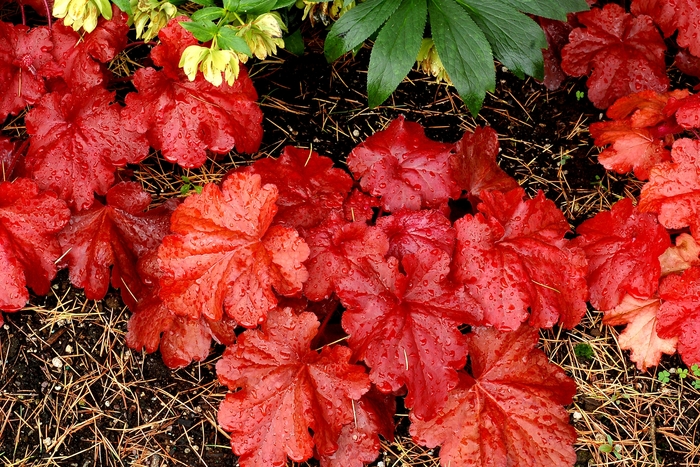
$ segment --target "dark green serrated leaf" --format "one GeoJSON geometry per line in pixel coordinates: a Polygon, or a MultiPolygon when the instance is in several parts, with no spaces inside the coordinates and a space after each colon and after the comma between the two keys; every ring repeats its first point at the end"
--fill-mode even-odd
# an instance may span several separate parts
{"type": "Polygon", "coordinates": [[[303,55],[305,47],[302,35],[300,29],[298,29],[290,34],[284,37],[285,50],[297,56],[303,55]]]}
{"type": "Polygon", "coordinates": [[[271,10],[276,10],[294,5],[296,2],[296,0],[277,0],[277,1],[274,6],[271,10]]]}
{"type": "Polygon", "coordinates": [[[223,5],[224,9],[230,12],[237,12],[239,7],[240,0],[223,0],[223,5]]]}
{"type": "Polygon", "coordinates": [[[205,7],[193,13],[191,17],[192,21],[204,21],[208,20],[211,21],[219,19],[223,17],[227,11],[220,7],[205,7]]]}
{"type": "Polygon", "coordinates": [[[216,1],[214,0],[190,0],[194,3],[205,7],[211,7],[216,6],[216,1]]]}
{"type": "Polygon", "coordinates": [[[403,0],[399,8],[388,20],[379,33],[372,49],[368,71],[368,85],[367,83],[369,107],[373,108],[384,102],[393,92],[412,68],[419,50],[424,33],[427,14],[427,7],[426,0],[403,0]]]}
{"type": "Polygon", "coordinates": [[[180,25],[193,34],[196,39],[202,42],[207,42],[213,39],[218,33],[218,28],[212,21],[204,20],[199,21],[185,22],[180,22],[180,25]]]}
{"type": "Polygon", "coordinates": [[[236,30],[227,24],[217,33],[217,44],[220,49],[231,50],[245,54],[249,56],[253,55],[247,43],[242,37],[238,36],[236,30]]]}
{"type": "Polygon", "coordinates": [[[119,9],[125,13],[126,13],[131,16],[132,15],[132,11],[131,7],[130,2],[129,0],[112,0],[112,4],[113,2],[119,9]]]}
{"type": "Polygon", "coordinates": [[[563,21],[567,20],[566,13],[585,11],[589,9],[588,5],[585,0],[558,0],[554,1],[550,0],[499,0],[520,11],[542,17],[563,21]]]}
{"type": "Polygon", "coordinates": [[[519,78],[523,79],[525,74],[532,76],[541,81],[544,76],[544,63],[541,49],[548,46],[545,36],[540,26],[532,19],[509,6],[502,3],[489,0],[458,0],[467,10],[470,16],[481,29],[489,42],[495,57],[519,78]]]}
{"type": "Polygon", "coordinates": [[[229,11],[233,12],[251,14],[255,14],[266,13],[275,7],[277,0],[224,0],[224,8],[229,11]]]}
{"type": "Polygon", "coordinates": [[[381,26],[400,5],[401,0],[369,0],[352,9],[342,16],[332,27],[325,41],[324,52],[328,61],[333,61],[362,43],[381,26]]]}
{"type": "Polygon", "coordinates": [[[440,58],[449,76],[458,92],[473,115],[476,116],[482,105],[486,91],[493,91],[495,87],[495,70],[491,48],[484,34],[469,16],[465,10],[453,0],[429,0],[428,9],[433,39],[440,58]]]}

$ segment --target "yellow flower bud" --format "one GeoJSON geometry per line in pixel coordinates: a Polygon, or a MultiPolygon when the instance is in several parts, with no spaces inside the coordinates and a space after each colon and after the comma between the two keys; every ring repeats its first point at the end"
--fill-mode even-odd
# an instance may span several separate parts
{"type": "Polygon", "coordinates": [[[253,20],[242,26],[237,34],[245,40],[254,56],[261,60],[265,59],[269,55],[273,55],[277,53],[277,47],[284,47],[284,42],[282,38],[282,32],[287,30],[279,14],[275,12],[271,12],[258,16],[253,20]]]}
{"type": "Polygon", "coordinates": [[[439,57],[433,41],[430,37],[426,39],[423,39],[417,58],[417,63],[424,73],[428,74],[434,77],[439,81],[442,81],[449,85],[453,85],[439,57]]]}
{"type": "Polygon", "coordinates": [[[224,78],[229,85],[233,85],[240,71],[238,54],[229,50],[219,50],[215,48],[208,48],[196,45],[191,45],[185,49],[181,57],[179,64],[190,81],[194,81],[198,70],[202,72],[205,79],[213,85],[218,86],[222,85],[224,78]]]}
{"type": "Polygon", "coordinates": [[[100,15],[107,19],[111,19],[112,13],[111,4],[105,0],[58,0],[54,5],[53,12],[53,16],[64,19],[64,24],[77,32],[81,27],[88,33],[93,31],[97,24],[100,15]]]}

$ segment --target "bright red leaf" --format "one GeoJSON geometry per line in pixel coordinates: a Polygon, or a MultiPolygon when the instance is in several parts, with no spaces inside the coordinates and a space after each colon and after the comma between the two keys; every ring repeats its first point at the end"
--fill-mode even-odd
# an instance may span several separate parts
{"type": "Polygon", "coordinates": [[[625,295],[620,304],[609,310],[605,310],[603,323],[611,326],[628,325],[618,337],[618,342],[621,349],[631,351],[630,360],[636,363],[638,369],[645,372],[647,368],[658,365],[663,354],[673,355],[676,350],[677,338],[664,339],[659,337],[657,332],[658,322],[657,316],[661,301],[657,298],[641,299],[625,295]]]}
{"type": "Polygon", "coordinates": [[[69,223],[59,236],[60,243],[65,254],[64,258],[69,267],[71,284],[84,289],[86,298],[100,300],[105,296],[110,282],[110,267],[112,267],[112,286],[121,290],[124,301],[132,308],[141,296],[141,280],[136,269],[136,263],[139,257],[158,248],[163,238],[169,231],[171,213],[175,208],[175,202],[144,212],[150,204],[151,196],[136,182],[121,182],[110,189],[107,194],[107,205],[96,201],[91,208],[73,215],[69,223]]]}
{"type": "Polygon", "coordinates": [[[338,451],[338,441],[344,426],[353,423],[353,403],[369,390],[369,380],[362,366],[350,364],[351,350],[340,346],[324,347],[320,354],[309,347],[320,325],[312,313],[295,314],[288,308],[283,310],[276,309],[270,312],[261,330],[247,330],[238,337],[237,343],[228,347],[217,365],[218,378],[233,391],[227,394],[219,409],[218,420],[222,427],[231,434],[231,445],[242,467],[280,467],[286,465],[287,456],[299,463],[313,456],[315,450],[321,457],[338,451]]]}
{"type": "Polygon", "coordinates": [[[588,294],[586,283],[586,262],[584,252],[563,237],[569,232],[569,225],[560,210],[540,192],[534,199],[523,200],[524,189],[518,188],[506,193],[496,192],[482,192],[483,201],[478,207],[479,213],[473,216],[469,215],[455,222],[457,241],[454,265],[456,278],[466,286],[468,292],[477,300],[484,313],[484,324],[493,325],[502,330],[515,330],[529,317],[527,311],[530,307],[530,324],[535,327],[550,327],[560,321],[565,328],[573,328],[585,313],[588,294]]]}
{"type": "Polygon", "coordinates": [[[223,311],[242,326],[254,327],[264,321],[268,311],[275,307],[276,301],[273,288],[282,295],[296,295],[309,275],[302,263],[309,256],[309,248],[294,229],[278,226],[269,227],[276,212],[277,189],[272,185],[261,185],[260,176],[255,174],[233,173],[228,176],[220,188],[213,184],[205,185],[201,194],[192,194],[176,209],[171,218],[171,235],[166,236],[158,251],[160,295],[169,309],[178,315],[197,319],[202,315],[213,321],[221,320],[223,311]]]}
{"type": "Polygon", "coordinates": [[[700,362],[700,267],[693,267],[686,270],[680,275],[673,274],[665,277],[659,287],[659,294],[663,302],[657,315],[658,323],[657,331],[660,337],[670,339],[678,336],[678,352],[688,367],[700,362]]]}
{"type": "Polygon", "coordinates": [[[687,129],[700,128],[700,94],[690,95],[680,96],[676,99],[670,102],[666,110],[669,113],[673,112],[676,120],[683,129],[687,129]]]}
{"type": "Polygon", "coordinates": [[[460,385],[451,392],[447,404],[434,419],[422,421],[412,414],[410,431],[414,441],[432,448],[440,445],[441,466],[526,466],[553,467],[572,466],[577,459],[572,445],[576,440],[576,431],[569,424],[569,417],[562,405],[571,404],[577,385],[558,367],[549,363],[545,354],[536,347],[539,337],[537,331],[523,325],[519,330],[508,333],[500,333],[493,328],[479,328],[467,336],[473,376],[462,374],[460,385]]]}
{"type": "Polygon", "coordinates": [[[449,158],[454,146],[427,139],[421,125],[413,122],[406,122],[402,116],[395,120],[384,130],[374,134],[352,150],[347,160],[349,168],[364,190],[375,196],[381,196],[383,209],[393,211],[403,208],[418,210],[424,207],[437,208],[447,202],[449,198],[457,198],[460,191],[449,170],[449,158]]]}
{"type": "Polygon", "coordinates": [[[200,73],[192,83],[178,66],[183,49],[190,45],[198,44],[197,40],[178,23],[186,18],[181,17],[173,19],[159,34],[160,45],[156,46],[151,53],[154,64],[163,68],[158,71],[152,68],[142,68],[134,74],[133,83],[138,92],[128,94],[125,99],[126,107],[123,112],[128,127],[146,135],[151,146],[160,151],[167,160],[189,168],[202,166],[209,151],[219,154],[226,154],[234,148],[241,152],[252,153],[258,150],[262,137],[262,114],[256,103],[257,95],[244,65],[240,65],[240,73],[232,87],[225,83],[217,87],[206,81],[200,73]]]}
{"type": "Polygon", "coordinates": [[[308,149],[286,146],[277,160],[269,158],[261,159],[243,169],[260,175],[264,184],[270,183],[276,185],[279,191],[279,197],[277,201],[278,209],[275,222],[293,228],[309,228],[319,225],[333,211],[341,209],[345,200],[353,185],[353,181],[345,171],[333,167],[332,160],[308,149]]]}
{"type": "Polygon", "coordinates": [[[634,0],[631,6],[631,10],[635,15],[645,14],[651,16],[655,22],[662,30],[667,38],[678,29],[678,35],[676,40],[679,46],[689,48],[690,52],[697,57],[700,57],[700,44],[698,40],[698,34],[700,34],[700,5],[694,0],[634,0]]]}
{"type": "Polygon", "coordinates": [[[13,179],[13,173],[16,167],[20,162],[26,150],[27,146],[26,140],[21,144],[13,142],[8,138],[0,136],[0,181],[9,181],[13,179]]]}
{"type": "Polygon", "coordinates": [[[379,199],[373,196],[368,195],[355,188],[346,199],[343,208],[345,219],[350,222],[363,222],[371,220],[374,215],[374,208],[378,208],[381,204],[379,199]]]}
{"type": "Polygon", "coordinates": [[[693,237],[685,233],[681,233],[675,240],[675,246],[670,247],[658,258],[661,265],[661,272],[663,276],[673,273],[679,273],[693,266],[700,266],[700,246],[693,237]]]}
{"type": "Polygon", "coordinates": [[[306,265],[309,275],[308,279],[304,285],[304,295],[311,300],[317,301],[329,298],[335,289],[338,280],[351,273],[351,271],[362,267],[360,263],[368,258],[374,261],[382,261],[388,251],[389,243],[385,235],[378,229],[374,227],[368,227],[364,222],[350,223],[337,215],[330,217],[318,227],[306,232],[305,239],[311,250],[306,265]]]}
{"type": "Polygon", "coordinates": [[[449,159],[453,175],[460,188],[468,193],[472,202],[478,199],[481,192],[485,190],[493,190],[508,191],[518,186],[516,180],[508,175],[498,166],[496,159],[499,152],[498,134],[491,127],[476,127],[474,133],[466,132],[460,141],[455,144],[455,150],[449,159]]]}
{"type": "Polygon", "coordinates": [[[75,88],[73,93],[53,92],[44,96],[26,116],[27,131],[30,135],[30,145],[25,161],[25,169],[41,188],[53,190],[73,208],[80,210],[90,207],[94,200],[93,192],[104,196],[115,181],[115,169],[130,163],[138,163],[148,155],[148,145],[142,136],[124,126],[119,111],[120,105],[113,103],[114,95],[99,86],[88,90],[75,88]]]}
{"type": "Polygon", "coordinates": [[[389,240],[389,248],[388,253],[400,260],[407,254],[416,254],[425,249],[438,249],[445,252],[451,256],[454,250],[456,234],[449,220],[441,212],[433,210],[424,210],[418,211],[400,210],[389,216],[379,218],[376,224],[378,228],[382,230],[389,240]]]}
{"type": "Polygon", "coordinates": [[[51,52],[53,45],[50,38],[50,30],[46,27],[29,28],[23,25],[14,25],[0,21],[0,90],[0,121],[4,121],[9,114],[15,115],[26,106],[34,104],[46,91],[44,78],[60,75],[60,71],[53,59],[51,52]]]}
{"type": "Polygon", "coordinates": [[[643,186],[638,207],[640,211],[657,213],[660,223],[669,229],[680,229],[686,227],[690,227],[692,235],[697,238],[700,234],[700,141],[683,138],[676,141],[673,146],[672,153],[673,162],[665,162],[658,165],[651,171],[649,182],[643,186]]]}
{"type": "Polygon", "coordinates": [[[392,441],[394,436],[394,428],[393,415],[396,411],[396,397],[390,394],[386,395],[374,389],[363,395],[359,402],[354,404],[354,421],[342,427],[338,442],[339,448],[333,454],[321,456],[320,461],[322,467],[362,467],[378,458],[380,446],[379,433],[387,440],[392,441]]]}
{"type": "Polygon", "coordinates": [[[588,96],[595,106],[602,109],[609,107],[617,99],[631,93],[649,89],[661,92],[668,88],[669,80],[666,74],[664,56],[666,49],[663,39],[648,16],[635,17],[625,12],[623,8],[616,4],[606,4],[603,9],[593,8],[589,11],[577,14],[577,19],[584,27],[574,29],[569,36],[570,42],[562,49],[562,69],[571,76],[591,75],[586,83],[589,89],[588,96]]]}
{"type": "Polygon", "coordinates": [[[457,370],[465,366],[466,350],[459,326],[464,323],[473,325],[481,322],[478,310],[462,288],[449,281],[450,256],[442,250],[432,249],[404,256],[401,264],[406,274],[400,273],[398,260],[393,257],[380,261],[373,258],[357,262],[364,265],[362,270],[351,269],[348,274],[337,281],[337,294],[346,308],[342,318],[342,326],[349,335],[349,343],[355,354],[371,368],[370,377],[380,390],[386,393],[399,390],[405,385],[408,390],[405,403],[419,419],[430,418],[446,403],[449,391],[458,384],[457,370]]]}
{"type": "Polygon", "coordinates": [[[213,322],[202,316],[196,319],[174,315],[159,298],[156,290],[150,289],[134,309],[128,323],[128,331],[126,337],[126,342],[129,347],[138,351],[145,349],[148,354],[160,349],[163,362],[170,368],[180,368],[188,365],[193,361],[202,361],[209,355],[212,338],[221,344],[230,345],[235,341],[235,322],[225,318],[221,321],[213,322]]]}
{"type": "Polygon", "coordinates": [[[591,304],[599,310],[609,310],[619,305],[625,295],[630,294],[639,298],[648,298],[655,294],[661,274],[659,256],[671,245],[669,236],[665,228],[659,224],[654,214],[638,212],[628,197],[614,205],[611,210],[598,213],[595,217],[587,220],[577,228],[578,237],[573,240],[573,244],[584,249],[588,262],[588,273],[587,277],[591,304]]]}
{"type": "Polygon", "coordinates": [[[68,223],[70,212],[64,202],[60,200],[51,192],[41,192],[33,181],[27,179],[19,178],[11,182],[0,182],[0,265],[0,310],[8,312],[20,310],[28,300],[27,286],[32,288],[36,294],[43,295],[49,291],[50,284],[56,273],[55,262],[62,253],[56,235],[68,223]]]}

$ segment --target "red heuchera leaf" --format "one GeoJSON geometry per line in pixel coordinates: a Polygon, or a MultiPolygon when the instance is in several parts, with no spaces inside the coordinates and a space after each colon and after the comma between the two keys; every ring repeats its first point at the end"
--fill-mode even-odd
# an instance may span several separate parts
{"type": "Polygon", "coordinates": [[[120,105],[111,103],[115,96],[99,86],[88,90],[74,89],[74,93],[53,92],[44,96],[34,108],[27,114],[26,121],[27,130],[30,135],[30,146],[25,161],[25,172],[36,180],[40,187],[53,190],[73,208],[80,210],[90,207],[94,200],[93,191],[103,196],[115,181],[115,169],[130,163],[138,163],[148,155],[148,145],[142,136],[124,126],[119,114],[120,105]]]}
{"type": "Polygon", "coordinates": [[[662,276],[674,273],[679,273],[693,266],[700,266],[700,246],[693,237],[685,233],[681,233],[675,240],[675,245],[668,248],[659,258],[662,276]]]}
{"type": "Polygon", "coordinates": [[[678,352],[688,367],[700,362],[700,267],[693,267],[686,270],[680,275],[673,274],[665,277],[661,282],[659,288],[659,295],[663,301],[657,315],[658,323],[657,330],[659,337],[671,339],[678,336],[678,352]]]}
{"type": "Polygon", "coordinates": [[[112,266],[112,286],[121,290],[124,301],[133,309],[136,301],[141,297],[141,280],[136,269],[136,261],[142,255],[159,247],[163,238],[169,231],[171,213],[175,208],[175,203],[171,203],[144,213],[151,201],[151,196],[136,182],[121,182],[110,189],[107,194],[107,206],[96,201],[91,208],[73,215],[68,226],[60,233],[59,238],[70,272],[70,280],[73,285],[85,289],[85,296],[89,299],[103,299],[109,286],[110,266],[112,266]]]}
{"type": "Polygon", "coordinates": [[[383,394],[373,388],[368,393],[364,394],[358,403],[354,404],[354,421],[342,427],[338,442],[339,448],[333,454],[321,456],[320,461],[322,467],[361,467],[375,460],[378,456],[381,445],[378,433],[388,440],[393,440],[395,428],[392,415],[396,412],[396,396],[383,394]]]}
{"type": "Polygon", "coordinates": [[[202,315],[214,321],[221,320],[224,308],[229,317],[246,327],[254,327],[263,322],[268,311],[274,308],[277,303],[272,288],[283,295],[296,295],[309,275],[302,263],[309,256],[309,248],[295,230],[280,226],[270,226],[276,210],[277,189],[272,185],[261,186],[260,175],[233,172],[220,187],[213,184],[205,185],[201,194],[192,194],[176,209],[171,218],[171,235],[166,236],[158,251],[160,295],[169,309],[178,315],[197,319],[202,315]]]}
{"type": "Polygon", "coordinates": [[[348,198],[346,198],[343,208],[345,219],[350,222],[363,222],[371,220],[374,215],[374,208],[378,208],[381,204],[378,198],[368,195],[357,189],[353,189],[348,198]]]}
{"type": "Polygon", "coordinates": [[[538,332],[524,325],[519,330],[508,333],[500,333],[492,328],[479,328],[467,336],[473,377],[462,373],[460,386],[451,392],[447,405],[435,418],[425,421],[418,420],[412,413],[410,432],[416,442],[432,447],[440,446],[440,458],[442,466],[527,466],[550,467],[572,466],[577,458],[572,446],[576,439],[576,431],[569,424],[569,417],[562,405],[571,404],[577,385],[558,367],[549,363],[545,354],[536,347],[538,340],[538,332]]]}
{"type": "Polygon", "coordinates": [[[547,88],[552,91],[559,89],[562,83],[566,79],[566,75],[561,68],[561,51],[568,42],[569,35],[573,28],[568,22],[561,21],[538,17],[536,18],[544,32],[548,44],[548,48],[542,50],[544,61],[544,83],[547,88]]]}
{"type": "Polygon", "coordinates": [[[676,141],[673,146],[672,153],[673,162],[664,162],[652,169],[649,182],[643,186],[638,207],[640,211],[657,213],[661,224],[670,229],[680,229],[689,226],[693,236],[697,238],[700,234],[700,141],[683,138],[676,141]]]}
{"type": "Polygon", "coordinates": [[[199,44],[197,40],[178,23],[186,18],[180,17],[174,19],[158,33],[161,43],[151,51],[152,61],[163,69],[143,68],[134,73],[133,83],[138,92],[128,94],[125,99],[126,105],[123,114],[129,127],[147,136],[150,145],[161,152],[167,160],[189,168],[201,166],[205,162],[208,150],[220,154],[228,153],[235,146],[239,152],[253,153],[258,150],[262,137],[262,114],[256,103],[257,94],[244,66],[240,66],[240,73],[233,86],[223,83],[219,88],[207,82],[201,74],[191,83],[178,65],[182,51],[189,45],[199,44]]]}
{"type": "Polygon", "coordinates": [[[595,106],[603,109],[609,107],[616,99],[631,93],[649,89],[661,92],[668,88],[669,81],[665,71],[664,55],[666,50],[664,42],[649,16],[634,17],[626,13],[620,5],[608,4],[602,9],[594,8],[587,12],[579,13],[576,17],[584,27],[574,29],[569,36],[570,42],[562,51],[562,69],[571,76],[579,76],[591,74],[587,82],[589,89],[588,97],[595,106]]]}
{"type": "Polygon", "coordinates": [[[585,251],[588,262],[588,284],[591,304],[599,310],[609,310],[619,305],[626,293],[645,299],[655,294],[661,274],[659,256],[671,245],[669,235],[664,227],[659,224],[654,214],[638,212],[631,199],[627,198],[614,205],[610,211],[598,213],[595,217],[587,220],[577,228],[578,237],[571,242],[585,251]]]}
{"type": "Polygon", "coordinates": [[[700,6],[696,0],[634,0],[631,7],[631,11],[636,15],[645,14],[651,16],[663,31],[665,36],[668,37],[677,29],[678,31],[677,42],[680,47],[687,47],[693,55],[700,57],[700,44],[697,37],[700,33],[700,6]]]}
{"type": "Polygon", "coordinates": [[[90,33],[85,35],[84,40],[86,50],[90,56],[103,63],[109,62],[119,53],[124,49],[127,43],[127,35],[129,30],[128,19],[128,15],[120,10],[116,5],[112,5],[112,17],[109,21],[100,16],[97,27],[90,33]]]}
{"type": "Polygon", "coordinates": [[[36,184],[28,179],[19,178],[11,182],[0,182],[0,265],[0,310],[8,312],[20,310],[28,300],[28,293],[25,286],[31,287],[36,294],[43,295],[49,291],[50,284],[56,273],[55,261],[62,254],[56,235],[68,221],[70,213],[64,202],[60,200],[51,192],[40,192],[36,184]]]}
{"type": "Polygon", "coordinates": [[[518,183],[498,166],[496,159],[499,152],[498,134],[491,127],[476,127],[474,133],[465,132],[463,138],[455,144],[455,151],[450,157],[450,164],[453,175],[460,188],[468,193],[471,201],[475,201],[483,190],[494,190],[507,191],[517,187],[518,183]]]}
{"type": "Polygon", "coordinates": [[[534,199],[523,200],[524,189],[518,188],[506,193],[496,192],[482,192],[483,201],[478,207],[479,213],[462,218],[454,224],[457,234],[456,253],[454,259],[455,278],[466,285],[467,291],[479,302],[484,314],[484,323],[505,330],[515,330],[528,318],[527,309],[531,309],[529,323],[535,327],[550,327],[560,321],[565,328],[573,328],[585,313],[588,295],[585,278],[586,262],[584,252],[564,238],[569,229],[569,225],[560,210],[540,192],[534,199]]]}
{"type": "Polygon", "coordinates": [[[332,160],[308,149],[286,146],[277,160],[269,158],[259,160],[243,170],[259,174],[265,184],[270,183],[276,185],[279,191],[278,208],[275,223],[295,228],[310,228],[318,225],[333,211],[342,208],[345,199],[352,188],[353,182],[349,175],[341,169],[334,168],[332,160]]]}
{"type": "Polygon", "coordinates": [[[679,70],[683,73],[691,76],[700,77],[700,58],[690,54],[687,49],[680,49],[676,54],[674,59],[674,63],[679,70]]]}
{"type": "Polygon", "coordinates": [[[683,96],[673,101],[670,101],[666,109],[669,113],[673,112],[676,120],[680,126],[684,129],[700,128],[700,94],[686,96],[688,97],[683,96]]]}
{"type": "Polygon", "coordinates": [[[0,90],[0,121],[4,121],[9,114],[15,115],[26,106],[34,104],[46,91],[43,78],[57,76],[60,72],[53,60],[51,53],[53,45],[50,38],[50,30],[45,27],[30,28],[23,25],[14,25],[0,21],[0,90]]]}
{"type": "Polygon", "coordinates": [[[338,280],[350,274],[352,270],[361,269],[361,262],[368,258],[374,261],[382,261],[388,250],[389,246],[388,239],[378,228],[368,227],[364,222],[349,223],[338,216],[331,216],[320,226],[306,233],[305,239],[311,250],[306,264],[309,274],[308,280],[304,285],[304,295],[311,300],[316,301],[328,298],[335,289],[338,280]]]}
{"type": "Polygon", "coordinates": [[[0,136],[0,181],[8,181],[12,180],[12,176],[15,168],[23,157],[27,147],[26,139],[22,144],[12,142],[9,138],[0,136]]]}
{"type": "Polygon", "coordinates": [[[635,298],[629,295],[625,295],[620,304],[610,310],[605,311],[603,323],[611,326],[628,325],[618,338],[620,349],[631,350],[630,359],[635,362],[639,371],[644,371],[648,368],[658,365],[663,354],[673,355],[676,350],[677,338],[663,339],[657,335],[657,314],[661,303],[658,298],[643,299],[635,298]]]}
{"type": "Polygon", "coordinates": [[[481,321],[478,311],[463,289],[448,281],[450,256],[442,250],[432,249],[404,256],[402,265],[406,275],[400,274],[398,260],[392,256],[382,262],[370,257],[363,261],[363,270],[350,270],[348,275],[337,280],[337,294],[346,308],[342,318],[343,329],[349,334],[349,343],[355,354],[371,368],[370,377],[379,390],[386,393],[399,390],[404,384],[408,390],[405,403],[416,417],[422,419],[432,417],[447,402],[448,392],[458,384],[457,369],[462,368],[466,361],[466,350],[459,327],[462,323],[477,324],[481,321]]]}
{"type": "Polygon", "coordinates": [[[288,309],[271,311],[261,330],[248,330],[240,335],[237,343],[227,348],[222,359],[217,364],[217,371],[220,381],[236,392],[229,392],[219,408],[218,420],[224,429],[231,433],[231,445],[242,467],[274,467],[286,465],[286,456],[299,463],[310,458],[316,450],[321,457],[338,451],[338,440],[344,426],[353,423],[353,403],[369,390],[370,384],[363,366],[350,364],[351,350],[342,346],[324,347],[321,353],[310,349],[310,343],[316,334],[319,324],[313,313],[294,314],[288,309]]]}
{"type": "Polygon", "coordinates": [[[453,145],[436,142],[427,138],[422,127],[418,123],[408,122],[401,116],[390,124],[388,128],[373,135],[352,150],[347,160],[349,168],[364,190],[375,196],[381,196],[383,209],[393,211],[403,208],[418,210],[423,207],[436,208],[447,202],[450,197],[455,198],[459,196],[459,190],[449,171],[449,159],[453,145]]]}
{"type": "Polygon", "coordinates": [[[389,216],[378,218],[376,226],[382,230],[389,240],[389,249],[387,253],[401,260],[407,254],[416,254],[423,249],[438,249],[445,252],[451,256],[454,250],[456,234],[449,220],[441,212],[432,210],[411,211],[407,210],[401,210],[389,216]]]}
{"type": "Polygon", "coordinates": [[[188,365],[193,361],[202,361],[209,355],[212,337],[221,344],[230,345],[235,341],[235,322],[225,318],[221,321],[214,322],[207,320],[203,315],[198,319],[178,316],[169,311],[157,295],[157,291],[151,289],[149,293],[144,293],[144,297],[134,309],[128,324],[128,331],[126,337],[126,343],[130,348],[140,351],[145,348],[146,352],[152,353],[160,348],[161,355],[164,363],[170,368],[180,368],[188,365]]]}
{"type": "Polygon", "coordinates": [[[634,128],[641,128],[654,127],[655,137],[660,138],[669,134],[682,132],[682,128],[677,125],[665,110],[666,105],[671,101],[682,99],[689,95],[688,90],[674,90],[662,93],[651,90],[647,90],[620,97],[606,112],[608,118],[616,120],[629,119],[629,124],[634,128]]]}

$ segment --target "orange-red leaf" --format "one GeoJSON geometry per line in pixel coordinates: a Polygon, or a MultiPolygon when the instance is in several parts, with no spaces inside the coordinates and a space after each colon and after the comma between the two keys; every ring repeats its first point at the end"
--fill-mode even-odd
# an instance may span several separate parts
{"type": "Polygon", "coordinates": [[[671,339],[678,336],[678,352],[688,367],[700,362],[700,267],[693,267],[686,270],[680,275],[674,274],[664,277],[659,287],[659,295],[663,301],[657,315],[658,323],[658,333],[660,337],[671,339]]]}

